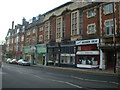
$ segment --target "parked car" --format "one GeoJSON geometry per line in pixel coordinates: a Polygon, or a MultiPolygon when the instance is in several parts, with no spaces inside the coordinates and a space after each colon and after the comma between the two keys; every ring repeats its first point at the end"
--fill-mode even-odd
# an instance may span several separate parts
{"type": "Polygon", "coordinates": [[[30,66],[30,62],[26,60],[22,59],[20,59],[19,61],[18,59],[18,64],[21,65],[26,66],[30,66]]]}
{"type": "Polygon", "coordinates": [[[6,61],[6,63],[10,63],[12,59],[10,58],[9,57],[6,61]]]}
{"type": "Polygon", "coordinates": [[[16,59],[13,59],[8,63],[13,64],[18,64],[16,59]]]}

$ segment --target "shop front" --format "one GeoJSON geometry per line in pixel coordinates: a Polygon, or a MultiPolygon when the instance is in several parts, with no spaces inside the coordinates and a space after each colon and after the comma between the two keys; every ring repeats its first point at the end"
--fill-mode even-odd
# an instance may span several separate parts
{"type": "Polygon", "coordinates": [[[30,46],[24,46],[23,49],[24,54],[23,59],[24,59],[31,62],[31,56],[30,52],[31,50],[30,46]]]}
{"type": "Polygon", "coordinates": [[[47,47],[47,57],[48,55],[47,61],[47,65],[53,65],[51,66],[55,65],[53,66],[58,66],[58,64],[60,57],[60,45],[56,43],[51,43],[53,44],[48,44],[47,47]]]}
{"type": "Polygon", "coordinates": [[[76,67],[81,68],[98,68],[100,63],[100,52],[98,47],[99,41],[99,39],[90,39],[88,40],[82,40],[76,41],[76,67]]]}
{"type": "Polygon", "coordinates": [[[16,59],[19,60],[21,58],[23,58],[23,52],[21,51],[16,51],[16,59]]]}
{"type": "Polygon", "coordinates": [[[46,48],[46,44],[37,44],[36,47],[36,64],[39,65],[46,65],[46,52],[47,52],[46,48]]]}
{"type": "Polygon", "coordinates": [[[60,56],[61,54],[60,61],[60,65],[66,67],[75,67],[75,42],[74,41],[72,42],[65,42],[67,43],[63,42],[60,44],[61,53],[60,56]]]}

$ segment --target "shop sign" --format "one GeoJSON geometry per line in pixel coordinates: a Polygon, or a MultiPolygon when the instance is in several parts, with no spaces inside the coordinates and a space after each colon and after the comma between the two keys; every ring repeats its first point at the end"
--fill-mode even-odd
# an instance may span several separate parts
{"type": "Polygon", "coordinates": [[[61,56],[75,56],[75,54],[61,54],[61,56]]]}
{"type": "Polygon", "coordinates": [[[37,52],[40,53],[46,53],[47,52],[46,48],[46,44],[40,44],[36,45],[37,47],[37,52]]]}
{"type": "Polygon", "coordinates": [[[11,51],[13,51],[13,48],[10,48],[11,51]]]}
{"type": "Polygon", "coordinates": [[[99,43],[99,39],[91,39],[89,40],[82,40],[76,41],[76,45],[81,45],[94,44],[98,44],[99,43]]]}
{"type": "Polygon", "coordinates": [[[80,55],[99,55],[99,51],[79,51],[75,54],[80,55]]]}
{"type": "Polygon", "coordinates": [[[22,51],[17,51],[16,54],[23,54],[22,51]]]}

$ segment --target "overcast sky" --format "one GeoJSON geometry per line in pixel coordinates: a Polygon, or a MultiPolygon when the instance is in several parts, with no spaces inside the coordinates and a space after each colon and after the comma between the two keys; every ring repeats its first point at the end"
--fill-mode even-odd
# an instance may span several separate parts
{"type": "Polygon", "coordinates": [[[40,14],[42,14],[50,10],[55,8],[56,7],[61,5],[69,1],[72,1],[70,0],[0,0],[0,41],[3,40],[5,40],[5,37],[8,31],[8,29],[12,27],[12,21],[14,21],[16,26],[16,24],[21,24],[22,22],[22,18],[24,17],[27,19],[25,20],[33,19],[31,18],[40,14]]]}

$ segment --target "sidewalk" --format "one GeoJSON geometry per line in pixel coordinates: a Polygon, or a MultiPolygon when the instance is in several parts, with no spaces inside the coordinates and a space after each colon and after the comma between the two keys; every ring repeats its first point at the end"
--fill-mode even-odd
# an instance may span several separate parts
{"type": "Polygon", "coordinates": [[[107,75],[118,76],[118,73],[114,73],[114,71],[112,70],[106,70],[94,69],[90,69],[82,68],[84,69],[79,68],[65,67],[51,66],[35,65],[31,65],[34,67],[38,67],[47,68],[57,69],[61,70],[59,69],[63,70],[67,70],[78,71],[86,73],[92,73],[97,74],[101,75],[99,74],[103,75],[107,75]]]}

